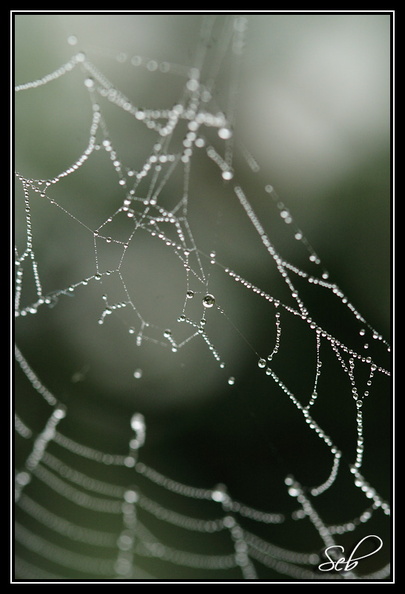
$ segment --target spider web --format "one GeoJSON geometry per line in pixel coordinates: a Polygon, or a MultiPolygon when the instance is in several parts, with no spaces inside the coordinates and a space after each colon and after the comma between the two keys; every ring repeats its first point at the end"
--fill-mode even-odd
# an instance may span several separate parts
{"type": "Polygon", "coordinates": [[[388,341],[364,316],[336,282],[300,226],[238,134],[238,109],[249,22],[247,15],[138,16],[141,36],[143,19],[183,20],[192,52],[182,62],[122,50],[106,52],[68,36],[69,57],[44,74],[15,86],[16,171],[15,178],[15,440],[14,577],[17,581],[100,580],[256,580],[279,581],[338,580],[382,580],[390,577],[390,350],[388,341]],[[321,572],[326,547],[343,546],[349,551],[367,535],[378,535],[385,547],[351,571],[321,572]]]}

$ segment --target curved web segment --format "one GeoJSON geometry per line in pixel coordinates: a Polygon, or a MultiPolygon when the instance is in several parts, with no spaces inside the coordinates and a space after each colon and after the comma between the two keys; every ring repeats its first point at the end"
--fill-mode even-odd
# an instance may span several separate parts
{"type": "MultiPolygon", "coordinates": [[[[159,462],[143,460],[154,425],[137,400],[116,407],[128,419],[114,448],[105,432],[103,445],[80,431],[75,397],[69,397],[64,389],[50,390],[31,364],[22,346],[15,348],[16,361],[29,386],[26,403],[16,396],[15,430],[18,447],[16,482],[16,575],[18,579],[164,579],[168,577],[248,580],[385,579],[391,571],[385,562],[364,574],[353,571],[320,573],[323,549],[340,544],[342,536],[363,534],[370,522],[390,514],[390,506],[363,474],[366,413],[376,379],[379,387],[391,374],[381,361],[390,345],[372,328],[338,287],[273,187],[260,179],[253,193],[247,179],[261,174],[257,162],[237,140],[236,92],[247,27],[246,17],[204,18],[199,46],[192,67],[121,55],[121,64],[131,69],[135,81],[138,71],[182,81],[176,104],[148,110],[117,88],[82,51],[48,76],[15,87],[17,93],[36,93],[67,80],[78,71],[91,108],[87,142],[79,157],[62,171],[46,179],[32,179],[19,170],[15,175],[24,206],[24,232],[16,240],[15,258],[16,272],[15,309],[17,333],[25,344],[24,327],[33,316],[45,324],[46,316],[82,299],[85,291],[92,303],[86,322],[108,334],[115,319],[124,335],[122,359],[135,361],[138,346],[177,356],[198,346],[217,370],[223,386],[238,386],[238,367],[225,336],[242,344],[262,401],[275,396],[274,406],[285,407],[295,424],[321,452],[320,471],[306,473],[285,463],[278,482],[286,496],[284,505],[272,501],[272,485],[268,482],[267,506],[255,506],[238,499],[226,484],[195,486],[160,471],[159,462]],[[36,240],[37,210],[52,220],[65,222],[88,247],[87,273],[56,288],[45,269],[50,259],[36,240]],[[63,187],[94,162],[111,178],[116,192],[100,216],[92,197],[90,209],[85,206],[87,187],[79,202],[63,187]],[[306,337],[302,345],[311,352],[302,388],[280,362],[295,332],[306,337]],[[114,113],[125,116],[128,126],[134,124],[145,144],[132,158],[112,130],[114,113]],[[340,515],[316,510],[339,499],[340,478],[356,500],[355,513],[343,521],[340,515]],[[316,292],[352,322],[349,336],[323,315],[318,316],[311,295],[316,292]],[[260,342],[244,325],[244,298],[264,313],[260,322],[271,328],[260,342]],[[350,439],[344,440],[345,427],[336,431],[322,410],[331,398],[344,402],[350,439]],[[244,254],[249,241],[267,274],[260,276],[241,259],[242,274],[237,272],[240,241],[244,254]],[[159,307],[154,306],[155,261],[160,262],[169,300],[159,307]],[[222,203],[200,191],[206,172],[214,172],[222,203]],[[216,105],[216,90],[224,71],[228,72],[224,111],[216,105]],[[340,378],[338,397],[325,386],[329,368],[338,368],[340,378]],[[296,527],[311,535],[309,549],[298,542],[296,527]],[[285,231],[294,251],[275,245],[285,231]],[[30,419],[30,401],[42,404],[37,418],[30,419]],[[275,221],[281,223],[273,241],[270,230],[275,221]],[[210,212],[203,233],[200,215],[210,212]],[[210,215],[219,212],[227,224],[218,227],[219,215],[210,215]],[[282,535],[293,534],[289,544],[282,535]],[[237,213],[232,221],[228,208],[237,213]]],[[[89,369],[84,367],[71,378],[72,387],[84,380],[89,369]]],[[[132,379],[143,381],[145,369],[132,363],[132,379]]],[[[101,189],[95,179],[94,194],[101,189]]]]}

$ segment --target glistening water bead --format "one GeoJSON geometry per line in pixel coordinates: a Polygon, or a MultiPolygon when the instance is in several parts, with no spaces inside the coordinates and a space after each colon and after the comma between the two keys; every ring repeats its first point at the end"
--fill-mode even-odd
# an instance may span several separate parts
{"type": "Polygon", "coordinates": [[[204,307],[209,308],[213,307],[215,304],[215,298],[213,295],[209,294],[206,294],[202,301],[204,307]]]}
{"type": "Polygon", "coordinates": [[[231,138],[233,134],[232,129],[228,127],[223,127],[218,130],[218,136],[222,139],[226,140],[231,138]]]}

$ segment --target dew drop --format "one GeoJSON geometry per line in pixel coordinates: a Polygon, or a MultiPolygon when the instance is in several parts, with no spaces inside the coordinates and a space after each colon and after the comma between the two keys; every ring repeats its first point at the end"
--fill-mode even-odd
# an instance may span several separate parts
{"type": "Polygon", "coordinates": [[[95,83],[94,82],[93,78],[89,77],[85,79],[84,84],[88,89],[93,88],[95,83]]]}
{"type": "Polygon", "coordinates": [[[192,92],[197,91],[199,87],[199,82],[197,79],[193,78],[192,78],[188,80],[186,84],[188,90],[192,92]]]}
{"type": "Polygon", "coordinates": [[[74,35],[69,35],[67,39],[68,44],[72,46],[76,45],[78,41],[77,37],[74,35]]]}
{"type": "Polygon", "coordinates": [[[218,131],[218,136],[222,139],[226,140],[231,138],[233,134],[232,129],[228,127],[220,127],[218,131]]]}
{"type": "Polygon", "coordinates": [[[233,172],[230,170],[226,170],[222,172],[222,178],[227,181],[232,179],[233,177],[233,172]]]}
{"type": "Polygon", "coordinates": [[[55,410],[53,414],[54,417],[58,419],[61,419],[65,417],[66,416],[66,412],[65,408],[61,408],[63,407],[55,409],[55,410]]]}
{"type": "Polygon", "coordinates": [[[299,489],[297,489],[297,488],[293,486],[288,489],[288,494],[292,497],[297,497],[300,493],[299,489]]]}
{"type": "Polygon", "coordinates": [[[188,290],[186,294],[186,296],[189,300],[190,299],[194,297],[194,291],[190,290],[188,290]]]}
{"type": "Polygon", "coordinates": [[[139,66],[142,62],[142,58],[139,56],[136,55],[131,58],[131,64],[134,66],[139,66]]]}
{"type": "Polygon", "coordinates": [[[23,472],[19,472],[16,476],[16,480],[17,484],[21,486],[25,486],[29,483],[31,479],[31,475],[28,472],[22,471],[23,472]]]}
{"type": "Polygon", "coordinates": [[[140,369],[136,369],[133,374],[135,379],[140,379],[142,376],[142,370],[140,369]]]}
{"type": "Polygon", "coordinates": [[[117,54],[116,59],[118,62],[123,63],[127,60],[127,54],[125,52],[121,52],[117,54]]]}
{"type": "Polygon", "coordinates": [[[133,503],[137,502],[138,499],[138,495],[136,491],[132,490],[127,490],[124,494],[124,498],[127,503],[133,503]]]}
{"type": "Polygon", "coordinates": [[[266,360],[262,358],[260,358],[258,362],[258,367],[261,368],[265,368],[266,366],[266,360]]]}
{"type": "Polygon", "coordinates": [[[143,415],[139,413],[136,413],[132,416],[131,421],[131,428],[135,431],[144,431],[145,429],[145,423],[143,415]]]}
{"type": "Polygon", "coordinates": [[[228,384],[232,386],[235,384],[235,378],[232,376],[228,378],[228,384]]]}
{"type": "Polygon", "coordinates": [[[218,502],[223,502],[227,499],[227,495],[226,488],[223,484],[218,484],[214,489],[211,494],[212,500],[218,502]]]}
{"type": "Polygon", "coordinates": [[[213,295],[209,294],[208,294],[203,298],[202,302],[204,307],[209,308],[213,307],[215,303],[215,298],[213,295]]]}

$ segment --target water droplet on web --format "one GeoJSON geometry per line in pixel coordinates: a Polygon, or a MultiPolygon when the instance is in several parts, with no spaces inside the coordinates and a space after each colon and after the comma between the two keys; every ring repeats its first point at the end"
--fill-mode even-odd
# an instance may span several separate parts
{"type": "Polygon", "coordinates": [[[231,138],[233,134],[232,129],[229,127],[220,127],[218,131],[218,136],[222,139],[226,140],[231,138]]]}
{"type": "Polygon", "coordinates": [[[194,297],[194,291],[190,290],[188,290],[186,294],[187,298],[190,299],[194,297]]]}
{"type": "Polygon", "coordinates": [[[233,174],[232,170],[226,170],[222,172],[222,178],[227,181],[232,179],[233,178],[233,174]]]}
{"type": "Polygon", "coordinates": [[[74,35],[69,35],[67,39],[68,44],[72,46],[76,45],[78,41],[77,37],[74,35]]]}
{"type": "Polygon", "coordinates": [[[228,378],[228,384],[232,386],[235,384],[235,377],[232,376],[228,378]]]}
{"type": "Polygon", "coordinates": [[[29,483],[31,479],[31,475],[27,472],[24,471],[20,472],[16,475],[16,480],[17,484],[22,485],[20,486],[25,486],[29,483]]]}
{"type": "Polygon", "coordinates": [[[168,338],[171,337],[172,332],[170,331],[172,330],[168,329],[164,331],[164,337],[168,338]]]}
{"type": "Polygon", "coordinates": [[[141,65],[142,61],[142,58],[140,56],[136,55],[131,58],[131,63],[133,66],[137,66],[141,65]]]}
{"type": "Polygon", "coordinates": [[[266,366],[266,360],[262,358],[260,358],[258,362],[258,367],[261,368],[265,368],[266,366]]]}
{"type": "Polygon", "coordinates": [[[121,52],[117,54],[116,59],[118,62],[123,63],[127,60],[127,54],[125,52],[121,52]]]}
{"type": "Polygon", "coordinates": [[[194,92],[192,91],[197,91],[199,87],[199,81],[196,79],[191,78],[191,79],[188,80],[186,84],[188,90],[194,92]]]}
{"type": "Polygon", "coordinates": [[[136,491],[132,490],[127,490],[124,494],[124,498],[127,503],[133,503],[137,502],[138,499],[138,495],[136,491]]]}
{"type": "Polygon", "coordinates": [[[209,294],[208,294],[203,298],[202,302],[204,307],[209,308],[213,307],[215,303],[215,298],[213,295],[209,294]]]}
{"type": "Polygon", "coordinates": [[[140,369],[136,369],[133,374],[135,379],[140,379],[142,376],[142,370],[140,369]]]}
{"type": "Polygon", "coordinates": [[[288,494],[292,497],[297,497],[300,493],[299,489],[297,489],[297,488],[293,486],[288,489],[288,494]]]}
{"type": "Polygon", "coordinates": [[[93,78],[89,77],[85,79],[84,84],[89,89],[94,87],[94,82],[93,78]]]}
{"type": "Polygon", "coordinates": [[[228,497],[226,490],[226,487],[222,484],[218,484],[214,489],[211,494],[212,499],[217,502],[224,502],[228,497]]]}
{"type": "Polygon", "coordinates": [[[144,431],[145,429],[145,421],[143,415],[139,413],[135,413],[132,417],[131,420],[131,428],[135,431],[144,431]]]}

